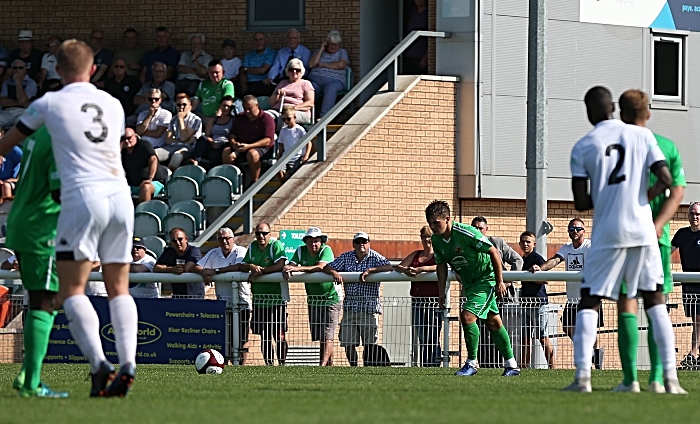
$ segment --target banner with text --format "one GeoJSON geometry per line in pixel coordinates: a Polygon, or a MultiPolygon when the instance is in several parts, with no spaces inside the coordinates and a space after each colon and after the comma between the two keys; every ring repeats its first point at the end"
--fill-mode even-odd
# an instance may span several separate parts
{"type": "Polygon", "coordinates": [[[580,0],[580,21],[585,22],[615,25],[642,27],[655,29],[682,30],[700,32],[700,0],[580,0]]]}

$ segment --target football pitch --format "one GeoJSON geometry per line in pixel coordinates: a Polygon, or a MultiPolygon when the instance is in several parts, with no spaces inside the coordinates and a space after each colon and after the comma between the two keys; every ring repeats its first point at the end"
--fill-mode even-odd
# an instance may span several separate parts
{"type": "MultiPolygon", "coordinates": [[[[502,378],[498,369],[481,369],[475,377],[455,377],[455,369],[427,368],[264,367],[226,367],[222,375],[198,375],[192,366],[140,365],[132,392],[124,399],[90,399],[87,365],[51,365],[44,367],[44,379],[53,389],[70,391],[69,399],[21,399],[10,385],[20,365],[0,365],[0,422],[7,423],[245,423],[419,423],[426,424],[463,422],[480,423],[554,423],[587,422],[636,423],[673,423],[694,420],[697,415],[700,392],[700,372],[681,371],[679,376],[683,387],[691,393],[685,396],[617,393],[608,392],[621,378],[621,371],[593,371],[594,393],[563,393],[558,390],[572,382],[573,370],[525,370],[520,377],[502,378]]],[[[646,388],[647,373],[640,372],[641,387],[646,388]]]]}

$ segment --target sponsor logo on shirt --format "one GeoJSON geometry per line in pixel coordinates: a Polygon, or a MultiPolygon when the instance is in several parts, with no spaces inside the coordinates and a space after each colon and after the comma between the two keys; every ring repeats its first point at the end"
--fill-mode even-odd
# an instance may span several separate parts
{"type": "Polygon", "coordinates": [[[467,266],[470,263],[467,259],[462,256],[455,256],[450,263],[456,270],[460,270],[463,267],[467,266]]]}

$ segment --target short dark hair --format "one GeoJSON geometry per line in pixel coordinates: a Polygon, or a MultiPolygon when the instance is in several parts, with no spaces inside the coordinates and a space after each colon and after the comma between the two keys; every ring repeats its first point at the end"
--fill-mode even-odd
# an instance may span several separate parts
{"type": "Polygon", "coordinates": [[[488,224],[486,218],[482,216],[478,216],[474,217],[471,223],[471,226],[475,226],[475,224],[479,222],[483,222],[484,224],[488,224]]]}
{"type": "Polygon", "coordinates": [[[167,28],[168,27],[162,26],[157,26],[154,32],[169,32],[167,28]]]}
{"type": "Polygon", "coordinates": [[[599,114],[612,114],[614,111],[614,104],[612,94],[608,88],[601,86],[596,86],[588,90],[584,97],[584,101],[587,108],[590,113],[599,114]]]}
{"type": "Polygon", "coordinates": [[[437,216],[438,217],[445,217],[450,216],[450,209],[448,204],[446,201],[438,200],[433,200],[428,206],[425,210],[426,220],[428,220],[433,217],[437,216]]]}
{"type": "Polygon", "coordinates": [[[220,104],[224,102],[225,101],[234,101],[234,98],[230,95],[226,95],[224,96],[223,96],[220,102],[220,104]]]}
{"type": "Polygon", "coordinates": [[[585,228],[585,222],[580,218],[573,218],[573,219],[569,221],[569,226],[570,226],[576,222],[580,222],[585,228]]]}
{"type": "Polygon", "coordinates": [[[521,233],[520,237],[521,239],[524,235],[525,236],[531,237],[536,240],[537,237],[536,236],[532,231],[525,231],[521,233]]]}
{"type": "Polygon", "coordinates": [[[123,34],[132,33],[138,34],[138,32],[135,28],[131,27],[130,27],[126,29],[125,29],[123,33],[123,34]]]}
{"type": "Polygon", "coordinates": [[[208,63],[208,67],[213,67],[219,65],[223,66],[221,61],[217,59],[213,59],[208,63]]]}

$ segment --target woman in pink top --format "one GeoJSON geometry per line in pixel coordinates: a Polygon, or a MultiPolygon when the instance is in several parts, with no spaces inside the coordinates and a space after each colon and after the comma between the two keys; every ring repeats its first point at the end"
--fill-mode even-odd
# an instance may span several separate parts
{"type": "Polygon", "coordinates": [[[281,81],[268,100],[273,108],[265,112],[269,112],[277,121],[277,133],[282,125],[280,118],[280,112],[283,105],[292,105],[296,110],[296,122],[299,124],[308,124],[312,122],[311,111],[315,101],[315,92],[312,84],[307,80],[302,79],[305,69],[302,61],[296,58],[289,60],[286,66],[285,71],[289,79],[281,81]]]}

